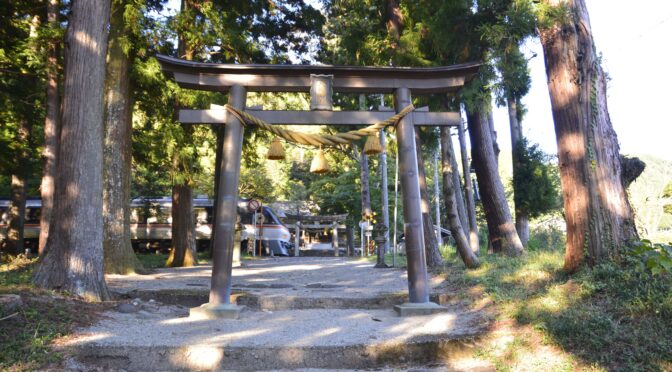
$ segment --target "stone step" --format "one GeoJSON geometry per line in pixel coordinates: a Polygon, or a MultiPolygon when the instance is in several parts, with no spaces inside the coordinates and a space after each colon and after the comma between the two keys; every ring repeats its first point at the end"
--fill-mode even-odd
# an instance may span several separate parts
{"type": "MultiPolygon", "coordinates": [[[[353,297],[341,296],[295,296],[283,294],[272,295],[256,294],[239,290],[233,290],[231,302],[245,306],[251,309],[268,311],[314,309],[391,309],[396,305],[406,302],[408,297],[406,293],[379,293],[375,295],[353,297]]],[[[189,307],[195,307],[207,302],[209,298],[209,288],[197,288],[195,289],[176,289],[134,290],[117,295],[129,298],[139,298],[143,300],[154,300],[165,304],[189,307]]],[[[443,293],[432,293],[429,300],[440,305],[449,305],[455,300],[454,296],[443,293]]]]}
{"type": "Polygon", "coordinates": [[[59,345],[80,362],[108,369],[139,370],[252,370],[314,368],[333,368],[348,369],[377,368],[412,364],[423,365],[439,362],[444,363],[471,353],[474,344],[487,325],[479,313],[454,308],[445,313],[411,317],[398,317],[392,310],[332,309],[289,310],[268,312],[247,310],[242,312],[240,320],[197,320],[185,317],[187,309],[174,306],[162,306],[155,312],[122,313],[114,311],[105,313],[98,324],[78,331],[78,335],[59,345]]]}

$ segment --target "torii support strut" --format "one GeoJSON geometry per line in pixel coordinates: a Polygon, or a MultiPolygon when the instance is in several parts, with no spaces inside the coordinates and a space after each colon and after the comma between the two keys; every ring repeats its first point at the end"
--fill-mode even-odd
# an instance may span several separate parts
{"type": "MultiPolygon", "coordinates": [[[[158,59],[164,71],[182,87],[202,90],[229,91],[229,104],[244,110],[246,91],[279,92],[310,92],[311,74],[333,75],[333,90],[339,92],[364,93],[394,93],[397,111],[411,103],[411,91],[417,94],[443,93],[457,90],[470,78],[477,73],[480,63],[472,63],[447,67],[427,68],[367,67],[286,65],[230,65],[192,62],[159,55],[158,59]]],[[[232,262],[237,203],[243,129],[241,123],[233,116],[208,110],[183,114],[180,121],[194,123],[226,123],[220,181],[218,188],[218,211],[214,247],[212,283],[209,303],[190,311],[195,315],[209,317],[238,317],[239,307],[230,303],[232,262]]],[[[394,308],[402,315],[425,314],[442,310],[440,306],[429,302],[429,286],[426,269],[414,131],[414,125],[459,125],[459,113],[411,113],[401,120],[397,128],[400,152],[401,179],[404,208],[406,244],[408,257],[409,302],[394,308]]],[[[381,113],[338,113],[330,111],[313,112],[265,113],[273,117],[281,117],[278,122],[286,124],[306,124],[306,116],[325,124],[372,125],[381,113]]],[[[264,111],[257,114],[263,117],[264,111]]]]}

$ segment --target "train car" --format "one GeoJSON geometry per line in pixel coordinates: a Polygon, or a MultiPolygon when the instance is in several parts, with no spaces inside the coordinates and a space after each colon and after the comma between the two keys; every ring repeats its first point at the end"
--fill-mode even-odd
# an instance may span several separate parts
{"type": "MultiPolygon", "coordinates": [[[[38,244],[40,229],[40,222],[41,200],[31,198],[26,200],[26,207],[24,225],[24,246],[30,250],[36,253],[38,244]]],[[[8,212],[9,204],[9,199],[0,199],[0,241],[4,240],[8,226],[9,220],[8,212]]]]}
{"type": "MultiPolygon", "coordinates": [[[[131,200],[130,227],[132,244],[136,250],[145,251],[152,251],[166,249],[170,246],[172,235],[172,219],[171,215],[172,201],[170,197],[141,197],[131,200]]],[[[247,241],[257,241],[255,253],[261,254],[288,255],[290,232],[279,220],[272,209],[250,199],[241,199],[238,204],[238,216],[242,227],[240,244],[243,249],[252,248],[247,241]]],[[[212,231],[213,207],[213,200],[205,198],[196,198],[193,202],[197,245],[202,250],[207,249],[212,231]]],[[[26,219],[24,227],[24,233],[27,245],[31,248],[36,247],[39,236],[39,223],[41,204],[40,199],[29,199],[26,205],[26,219]]],[[[0,201],[0,239],[4,239],[7,228],[7,210],[10,202],[5,199],[0,201]]]]}

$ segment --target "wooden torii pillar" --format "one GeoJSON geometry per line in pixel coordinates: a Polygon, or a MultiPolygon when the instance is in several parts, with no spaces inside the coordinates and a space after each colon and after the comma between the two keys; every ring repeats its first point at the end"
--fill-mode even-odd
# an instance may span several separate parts
{"type": "MultiPolygon", "coordinates": [[[[301,125],[370,125],[387,119],[390,112],[350,111],[331,111],[331,91],[354,93],[394,93],[396,112],[411,104],[411,94],[445,93],[457,90],[479,70],[479,62],[445,67],[423,68],[330,66],[320,65],[240,65],[201,63],[157,55],[163,71],[183,88],[229,92],[229,104],[238,109],[246,109],[246,92],[311,92],[313,111],[279,111],[247,110],[254,116],[272,124],[301,125]],[[324,77],[329,77],[331,86],[323,87],[324,77]]],[[[218,211],[213,254],[213,268],[209,303],[190,310],[191,316],[210,318],[238,318],[240,307],[230,303],[233,247],[243,134],[243,126],[234,116],[221,109],[207,110],[180,110],[179,121],[183,123],[226,124],[222,160],[219,165],[221,174],[216,203],[218,211]]],[[[397,126],[398,141],[408,269],[409,302],[394,308],[401,315],[425,314],[445,310],[440,306],[430,302],[421,214],[414,126],[460,126],[460,114],[453,112],[412,112],[402,119],[397,126]]]]}

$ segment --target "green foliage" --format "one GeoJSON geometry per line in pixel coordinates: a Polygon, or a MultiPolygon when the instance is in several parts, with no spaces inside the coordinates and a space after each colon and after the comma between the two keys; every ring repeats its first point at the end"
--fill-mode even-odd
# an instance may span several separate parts
{"type": "Polygon", "coordinates": [[[668,276],[672,275],[672,244],[653,243],[648,240],[642,240],[627,248],[626,250],[626,254],[635,259],[638,268],[649,271],[654,275],[664,275],[668,276]]]}
{"type": "Polygon", "coordinates": [[[534,218],[560,208],[559,183],[559,178],[556,166],[550,163],[550,157],[541,150],[537,144],[530,145],[526,139],[522,139],[515,150],[515,158],[519,160],[514,165],[515,169],[512,184],[515,194],[515,204],[517,208],[528,212],[529,218],[534,218]]]}
{"type": "MultiPolygon", "coordinates": [[[[586,267],[571,277],[563,272],[563,250],[529,252],[522,258],[483,256],[480,269],[466,271],[457,259],[451,263],[450,270],[459,271],[463,275],[448,275],[449,280],[468,291],[475,285],[483,287],[486,294],[497,304],[500,318],[505,325],[510,319],[521,325],[529,325],[542,336],[543,343],[555,345],[586,365],[609,370],[665,370],[666,363],[672,360],[672,278],[668,275],[654,275],[626,262],[619,264],[612,262],[598,265],[591,269],[586,267]]],[[[511,352],[538,353],[538,342],[530,344],[513,343],[511,352]]],[[[512,360],[493,360],[510,369],[512,360]]],[[[479,349],[476,354],[487,357],[492,356],[487,349],[479,349]]]]}

